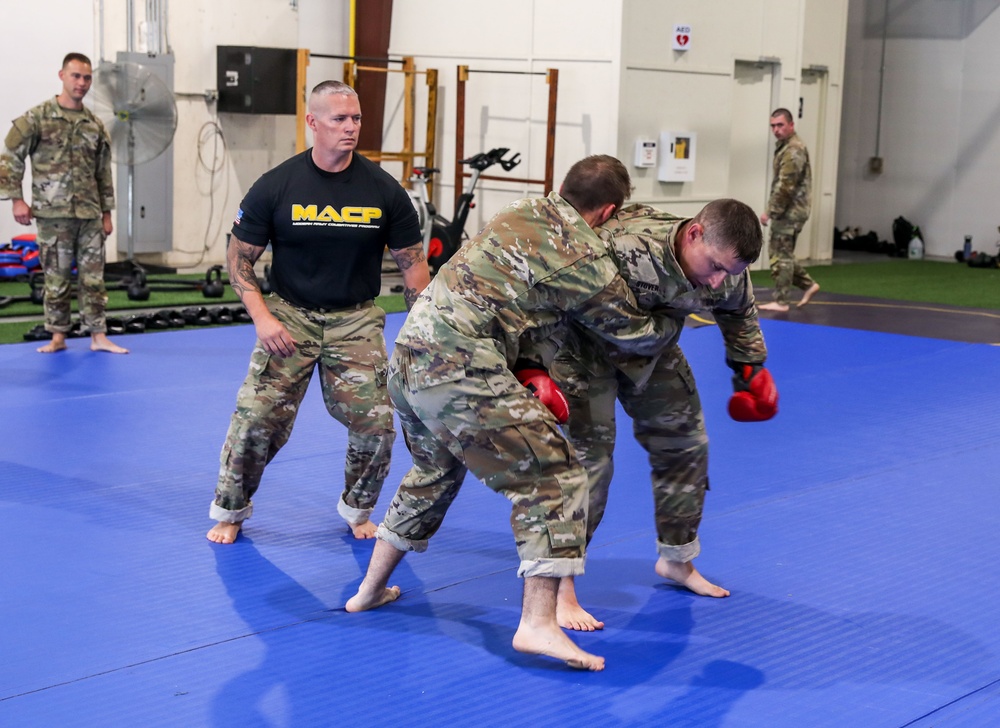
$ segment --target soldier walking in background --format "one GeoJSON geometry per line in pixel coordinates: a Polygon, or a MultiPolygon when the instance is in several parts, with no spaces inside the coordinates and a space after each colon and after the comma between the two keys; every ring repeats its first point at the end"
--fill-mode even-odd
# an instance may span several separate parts
{"type": "Polygon", "coordinates": [[[128,350],[113,343],[106,336],[105,239],[112,231],[111,211],[114,207],[110,141],[102,122],[82,104],[93,80],[91,59],[79,53],[66,54],[58,74],[63,86],[61,93],[15,118],[0,159],[0,199],[12,199],[14,220],[25,226],[36,220],[44,278],[45,329],[53,334],[50,342],[37,350],[47,354],[66,349],[65,339],[71,328],[71,279],[74,259],[78,270],[81,330],[91,334],[91,350],[125,354],[128,350]],[[22,183],[28,157],[32,166],[32,196],[30,206],[23,197],[22,183]]]}
{"type": "Polygon", "coordinates": [[[773,178],[766,212],[760,216],[761,224],[770,226],[770,262],[772,278],[774,282],[773,301],[759,306],[761,310],[785,312],[789,310],[789,294],[792,286],[805,291],[796,306],[805,306],[821,287],[795,259],[795,246],[797,238],[809,216],[811,201],[811,171],[808,150],[796,133],[791,112],[783,107],[771,113],[770,126],[777,142],[773,160],[773,178]]]}

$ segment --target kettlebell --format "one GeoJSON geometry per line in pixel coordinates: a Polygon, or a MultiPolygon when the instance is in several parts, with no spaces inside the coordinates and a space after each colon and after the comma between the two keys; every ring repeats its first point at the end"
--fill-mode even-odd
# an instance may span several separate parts
{"type": "Polygon", "coordinates": [[[218,265],[214,265],[206,271],[206,276],[205,283],[202,289],[203,295],[208,298],[221,298],[224,294],[224,286],[221,279],[222,271],[222,266],[218,265]]]}
{"type": "Polygon", "coordinates": [[[35,304],[42,305],[44,302],[44,274],[39,272],[31,274],[30,281],[30,301],[35,304]]]}
{"type": "Polygon", "coordinates": [[[129,300],[136,301],[144,301],[150,299],[150,289],[147,284],[146,276],[143,270],[137,268],[133,271],[131,280],[127,288],[127,296],[129,300]]]}

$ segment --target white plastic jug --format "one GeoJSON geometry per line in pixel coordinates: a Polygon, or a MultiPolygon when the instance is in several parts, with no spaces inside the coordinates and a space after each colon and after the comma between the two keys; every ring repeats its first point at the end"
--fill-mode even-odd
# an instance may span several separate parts
{"type": "Polygon", "coordinates": [[[908,248],[908,259],[923,259],[924,255],[924,245],[922,240],[919,236],[914,236],[909,243],[908,248]]]}

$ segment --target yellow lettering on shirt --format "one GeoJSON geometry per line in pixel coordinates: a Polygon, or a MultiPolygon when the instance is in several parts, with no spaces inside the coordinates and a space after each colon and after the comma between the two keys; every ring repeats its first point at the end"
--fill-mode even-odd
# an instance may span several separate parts
{"type": "Polygon", "coordinates": [[[314,220],[316,219],[318,207],[315,205],[304,206],[297,204],[292,204],[292,221],[314,220]]]}
{"type": "Polygon", "coordinates": [[[339,212],[329,205],[325,206],[321,212],[317,205],[310,205],[292,204],[292,222],[298,222],[303,221],[371,224],[373,220],[380,219],[383,214],[381,208],[373,207],[344,206],[339,212]]]}
{"type": "Polygon", "coordinates": [[[369,224],[372,220],[381,218],[382,212],[380,208],[358,207],[345,207],[341,209],[341,214],[345,222],[369,224]]]}
{"type": "Polygon", "coordinates": [[[316,221],[329,222],[343,222],[343,220],[339,214],[332,207],[328,205],[323,210],[315,219],[316,221]]]}

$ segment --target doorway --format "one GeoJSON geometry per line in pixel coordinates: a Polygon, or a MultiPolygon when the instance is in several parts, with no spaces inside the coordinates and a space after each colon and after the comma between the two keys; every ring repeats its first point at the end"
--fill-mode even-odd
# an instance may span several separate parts
{"type": "Polygon", "coordinates": [[[800,106],[795,123],[797,133],[809,151],[812,174],[812,195],[810,216],[796,243],[796,258],[816,261],[830,258],[832,242],[831,232],[820,229],[827,217],[822,214],[825,205],[832,206],[833,189],[823,184],[823,156],[826,121],[826,110],[829,74],[826,69],[811,68],[802,70],[800,90],[800,106]]]}
{"type": "MultiPolygon", "coordinates": [[[[769,191],[769,179],[773,146],[770,142],[768,121],[775,94],[776,64],[761,62],[736,61],[733,74],[728,193],[732,197],[746,203],[759,215],[764,211],[769,191]]],[[[757,262],[752,265],[752,269],[765,269],[769,267],[765,233],[765,248],[757,262]]]]}

